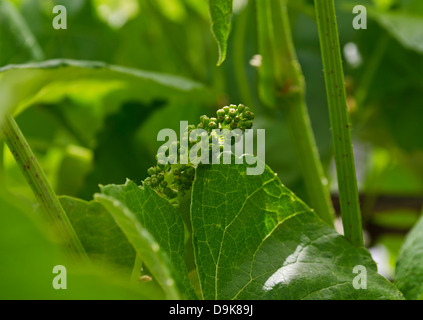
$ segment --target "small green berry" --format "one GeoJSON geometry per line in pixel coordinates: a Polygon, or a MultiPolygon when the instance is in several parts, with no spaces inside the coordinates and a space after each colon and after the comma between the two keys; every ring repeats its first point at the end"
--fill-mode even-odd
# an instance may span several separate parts
{"type": "Polygon", "coordinates": [[[217,127],[217,126],[216,122],[212,121],[210,121],[209,126],[210,129],[216,129],[217,127]]]}
{"type": "Polygon", "coordinates": [[[232,107],[229,111],[229,115],[232,119],[233,118],[236,116],[236,110],[233,108],[232,107]]]}
{"type": "Polygon", "coordinates": [[[245,129],[251,129],[253,125],[252,121],[245,121],[244,124],[245,129]]]}
{"type": "Polygon", "coordinates": [[[181,179],[182,183],[185,185],[189,184],[190,183],[190,179],[187,177],[183,176],[181,179]]]}
{"type": "Polygon", "coordinates": [[[242,114],[246,107],[242,104],[239,104],[238,107],[238,113],[241,114],[242,114]]]}
{"type": "Polygon", "coordinates": [[[200,121],[203,125],[203,127],[206,127],[208,124],[210,120],[207,116],[204,115],[200,117],[200,121]]]}
{"type": "Polygon", "coordinates": [[[221,116],[224,117],[225,115],[225,110],[221,109],[218,109],[216,113],[217,117],[221,116]]]}
{"type": "Polygon", "coordinates": [[[252,120],[256,117],[255,116],[250,110],[247,110],[242,114],[243,118],[244,118],[248,120],[252,120]]]}
{"type": "Polygon", "coordinates": [[[189,167],[186,172],[188,175],[189,176],[193,176],[195,173],[195,169],[193,167],[189,167]]]}
{"type": "Polygon", "coordinates": [[[152,187],[156,187],[159,183],[157,178],[152,178],[151,181],[151,185],[152,187]]]}

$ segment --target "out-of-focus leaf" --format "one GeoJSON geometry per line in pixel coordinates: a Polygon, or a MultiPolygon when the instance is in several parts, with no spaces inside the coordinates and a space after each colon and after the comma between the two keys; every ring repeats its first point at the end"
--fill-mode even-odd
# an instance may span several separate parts
{"type": "MultiPolygon", "coordinates": [[[[44,59],[44,54],[36,39],[30,29],[30,28],[15,5],[9,1],[0,1],[0,42],[2,42],[2,51],[4,50],[0,56],[0,66],[2,62],[11,58],[16,59],[15,57],[10,57],[11,53],[8,50],[13,50],[19,51],[19,46],[26,48],[26,54],[31,57],[31,60],[40,60],[44,59]],[[12,37],[16,39],[13,45],[8,42],[8,37],[12,37]]],[[[18,56],[21,56],[22,53],[19,52],[18,56]]]]}
{"type": "Polygon", "coordinates": [[[217,64],[218,65],[222,64],[226,58],[227,48],[227,41],[229,36],[231,25],[231,20],[233,4],[233,0],[209,0],[209,5],[212,22],[212,30],[218,44],[219,52],[219,58],[217,64]]]}
{"type": "MultiPolygon", "coordinates": [[[[156,243],[153,247],[153,251],[159,250],[167,256],[171,264],[167,263],[168,268],[182,296],[186,298],[195,298],[195,293],[189,281],[187,267],[185,261],[184,225],[179,212],[165,199],[157,194],[154,190],[147,186],[142,187],[136,185],[133,181],[128,180],[125,185],[110,185],[101,187],[101,195],[96,197],[103,205],[107,205],[101,201],[102,195],[108,197],[110,204],[105,207],[113,214],[115,219],[135,249],[140,255],[151,272],[154,274],[156,266],[155,262],[147,260],[143,254],[145,241],[138,247],[135,241],[135,231],[141,227],[151,235],[156,243]],[[120,209],[120,212],[112,211],[111,204],[120,209]],[[118,218],[125,219],[120,222],[118,218]]],[[[163,272],[162,276],[156,280],[165,288],[169,286],[168,279],[163,272]]]]}
{"type": "Polygon", "coordinates": [[[123,267],[132,269],[135,259],[135,254],[134,250],[107,210],[99,203],[94,201],[88,202],[75,198],[63,196],[59,199],[68,216],[75,231],[89,257],[94,259],[98,263],[114,264],[123,267]]]}
{"type": "MultiPolygon", "coordinates": [[[[19,111],[33,102],[39,94],[44,95],[48,94],[47,86],[56,82],[60,82],[62,86],[66,83],[70,84],[74,81],[79,81],[85,79],[107,81],[119,81],[132,84],[137,83],[138,87],[141,88],[152,83],[159,85],[161,90],[166,90],[187,91],[204,88],[201,84],[187,79],[171,75],[133,69],[117,66],[109,65],[102,62],[59,59],[23,65],[10,65],[0,69],[0,94],[2,97],[2,106],[4,111],[10,110],[17,107],[19,111]]],[[[158,90],[153,90],[150,85],[144,93],[146,97],[151,97],[157,94],[158,90]]]]}
{"type": "Polygon", "coordinates": [[[59,247],[52,242],[47,227],[31,211],[14,204],[16,200],[1,193],[0,201],[0,299],[163,299],[162,293],[153,287],[141,285],[138,289],[129,285],[129,279],[125,279],[122,275],[106,268],[91,264],[77,265],[68,259],[59,247]],[[67,273],[67,290],[55,290],[52,285],[53,279],[58,275],[53,272],[53,268],[57,265],[65,266],[67,273]]]}
{"type": "Polygon", "coordinates": [[[423,54],[423,11],[421,15],[414,12],[382,12],[370,11],[374,19],[375,19],[405,47],[416,51],[419,53],[423,54]]]}
{"type": "Polygon", "coordinates": [[[423,218],[420,219],[411,231],[407,236],[401,248],[397,261],[394,282],[403,293],[406,298],[411,299],[419,299],[423,293],[423,218]]]}
{"type": "Polygon", "coordinates": [[[415,212],[410,210],[404,209],[398,209],[396,210],[392,210],[383,212],[379,212],[375,214],[372,218],[373,223],[382,227],[389,228],[409,230],[416,222],[418,218],[415,212]]]}
{"type": "Polygon", "coordinates": [[[153,275],[165,292],[168,299],[180,299],[181,296],[174,279],[173,268],[167,256],[153,237],[140,223],[132,212],[123,204],[112,197],[106,196],[103,194],[96,194],[95,199],[105,206],[129,241],[151,271],[153,275]]]}
{"type": "Polygon", "coordinates": [[[74,145],[70,145],[65,150],[57,172],[57,180],[55,189],[57,194],[62,195],[64,194],[74,196],[78,195],[84,184],[85,177],[91,168],[92,160],[92,155],[90,151],[86,149],[74,145]]]}
{"type": "Polygon", "coordinates": [[[98,184],[122,183],[127,178],[133,180],[137,180],[141,179],[151,165],[151,161],[153,161],[155,153],[149,153],[148,145],[157,140],[157,133],[159,129],[153,135],[148,137],[153,141],[145,141],[149,144],[136,143],[135,135],[138,130],[149,121],[151,114],[161,109],[164,103],[163,101],[156,101],[148,105],[136,102],[130,102],[124,103],[119,111],[105,118],[102,130],[97,133],[95,146],[93,152],[94,157],[92,170],[88,173],[85,179],[85,184],[81,192],[82,197],[89,199],[93,193],[98,192],[98,184]],[[126,154],[131,156],[121,156],[126,154]]]}
{"type": "Polygon", "coordinates": [[[368,251],[363,248],[356,248],[317,217],[318,216],[290,191],[282,185],[277,176],[267,167],[262,175],[255,176],[246,174],[247,165],[225,164],[198,167],[194,184],[191,210],[195,256],[204,299],[402,299],[401,293],[384,278],[377,273],[377,268],[368,251]],[[353,271],[356,265],[365,266],[367,274],[367,290],[356,290],[353,286],[353,281],[356,275],[353,271]]]}

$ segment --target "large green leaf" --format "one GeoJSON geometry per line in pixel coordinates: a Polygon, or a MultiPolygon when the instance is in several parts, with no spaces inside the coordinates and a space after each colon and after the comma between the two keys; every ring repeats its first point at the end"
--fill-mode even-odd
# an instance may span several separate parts
{"type": "Polygon", "coordinates": [[[377,273],[377,267],[366,249],[353,247],[343,236],[338,234],[319,219],[316,214],[291,192],[282,185],[278,177],[267,167],[263,174],[255,176],[246,174],[246,165],[206,165],[198,168],[194,184],[191,210],[195,256],[204,299],[402,299],[401,293],[384,278],[377,273]],[[358,265],[366,266],[367,272],[367,290],[356,290],[353,286],[353,281],[357,274],[353,273],[353,268],[358,265]]]}
{"type": "Polygon", "coordinates": [[[212,30],[217,42],[219,50],[218,66],[225,61],[227,50],[227,41],[229,36],[231,25],[232,8],[233,4],[233,0],[209,0],[209,5],[212,22],[212,30]]]}
{"type": "Polygon", "coordinates": [[[168,299],[180,299],[181,297],[173,276],[172,267],[168,258],[151,234],[144,228],[141,225],[133,213],[129,211],[127,207],[120,202],[111,197],[106,196],[102,194],[97,194],[96,199],[106,207],[113,217],[118,225],[124,233],[129,241],[134,247],[140,258],[151,271],[152,274],[161,286],[163,289],[168,299]]]}
{"type": "Polygon", "coordinates": [[[133,267],[135,259],[135,253],[132,247],[109,213],[100,203],[93,201],[89,202],[66,196],[59,197],[59,199],[69,218],[83,246],[89,257],[95,259],[97,263],[108,263],[129,268],[133,267]]]}
{"type": "MultiPolygon", "coordinates": [[[[156,243],[154,247],[163,252],[170,262],[168,268],[179,289],[185,298],[194,298],[195,294],[188,278],[188,273],[185,258],[184,225],[179,212],[166,200],[157,194],[154,190],[147,186],[143,187],[138,186],[133,182],[128,179],[125,185],[109,185],[100,187],[102,194],[95,196],[109,211],[114,217],[120,227],[153,274],[158,265],[151,263],[146,259],[145,255],[144,244],[136,242],[134,240],[136,230],[141,228],[147,231],[156,243]],[[110,203],[108,204],[102,201],[106,197],[110,203]],[[119,208],[120,212],[113,208],[112,205],[119,208]],[[122,219],[120,223],[118,219],[122,219]]],[[[168,278],[157,279],[162,286],[166,285],[168,278]]]]}
{"type": "Polygon", "coordinates": [[[395,278],[394,282],[407,299],[423,299],[423,217],[422,217],[407,236],[407,237],[401,248],[397,261],[395,273],[395,278]]]}
{"type": "Polygon", "coordinates": [[[423,52],[423,14],[412,12],[404,12],[400,11],[396,12],[372,12],[372,17],[375,19],[405,47],[416,51],[422,54],[423,52]]]}
{"type": "Polygon", "coordinates": [[[57,244],[52,241],[48,228],[32,210],[17,205],[18,200],[12,197],[3,195],[1,191],[0,199],[0,299],[146,299],[164,299],[162,292],[146,284],[140,284],[139,289],[129,285],[129,279],[124,277],[115,270],[92,264],[77,264],[69,259],[57,244]],[[52,281],[58,275],[52,272],[55,265],[61,265],[67,268],[67,290],[55,290],[52,285],[52,281]]]}
{"type": "MultiPolygon", "coordinates": [[[[164,90],[183,91],[188,91],[203,88],[201,84],[184,78],[171,75],[152,72],[111,65],[102,62],[94,61],[85,61],[62,59],[57,59],[37,63],[33,63],[21,65],[9,65],[0,69],[0,95],[2,98],[2,109],[0,112],[6,112],[17,107],[19,111],[33,102],[40,96],[58,95],[57,91],[62,91],[73,84],[84,80],[117,83],[127,85],[136,86],[143,96],[150,99],[156,96],[160,96],[160,92],[164,90]],[[59,82],[60,87],[56,86],[59,82]]],[[[86,86],[85,90],[90,88],[86,86]]]]}

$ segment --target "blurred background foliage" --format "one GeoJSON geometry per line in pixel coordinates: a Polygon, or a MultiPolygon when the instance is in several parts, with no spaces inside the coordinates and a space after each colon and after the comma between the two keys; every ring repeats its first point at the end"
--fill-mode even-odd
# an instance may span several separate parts
{"type": "MultiPolygon", "coordinates": [[[[202,114],[213,114],[217,108],[230,103],[245,103],[257,113],[256,128],[266,128],[266,162],[279,176],[283,183],[307,202],[290,137],[281,115],[262,106],[257,93],[257,40],[254,1],[235,0],[227,60],[217,68],[218,49],[211,33],[207,1],[189,0],[0,0],[0,66],[26,63],[38,59],[55,59],[60,58],[102,61],[110,64],[180,76],[202,84],[204,88],[196,91],[176,92],[153,83],[133,84],[105,79],[73,81],[64,85],[60,80],[34,99],[29,107],[22,109],[16,119],[57,193],[91,200],[93,193],[98,191],[98,184],[123,183],[127,177],[139,183],[147,176],[146,170],[155,162],[154,156],[161,143],[156,141],[157,132],[164,128],[178,129],[180,119],[195,123],[202,114]],[[57,3],[67,7],[67,30],[54,30],[52,9],[57,3]],[[5,3],[15,9],[16,19],[10,19],[5,3]],[[34,43],[22,36],[22,30],[33,36],[34,43]]],[[[417,220],[421,210],[423,191],[423,105],[423,2],[419,0],[337,0],[336,4],[356,156],[356,163],[368,244],[380,258],[392,262],[383,265],[385,275],[392,276],[393,263],[405,234],[417,220]],[[354,30],[352,9],[356,4],[365,5],[368,11],[367,30],[354,30]]],[[[289,0],[289,7],[295,45],[306,80],[308,108],[320,155],[330,181],[336,205],[336,183],[331,146],[331,136],[317,30],[312,0],[289,0]]],[[[1,183],[26,205],[33,205],[36,201],[8,150],[4,147],[2,154],[4,164],[1,183]]]]}

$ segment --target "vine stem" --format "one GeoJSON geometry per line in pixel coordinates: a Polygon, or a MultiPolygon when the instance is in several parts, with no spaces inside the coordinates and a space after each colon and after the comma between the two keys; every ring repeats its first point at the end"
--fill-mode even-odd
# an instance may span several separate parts
{"type": "Polygon", "coordinates": [[[45,174],[34,155],[21,131],[12,116],[7,116],[4,120],[1,128],[5,141],[14,157],[20,169],[27,181],[39,203],[42,209],[46,214],[47,220],[54,225],[53,229],[57,231],[58,239],[63,240],[71,256],[75,256],[78,260],[86,258],[86,253],[75,232],[65,212],[47,179],[45,174]]]}
{"type": "Polygon", "coordinates": [[[335,160],[339,193],[342,220],[345,236],[354,246],[363,246],[363,239],[360,208],[355,168],[351,135],[351,126],[348,112],[344,79],[335,9],[334,0],[315,0],[315,7],[323,65],[327,96],[332,132],[332,136],[335,153],[335,160]]]}
{"type": "MultiPolygon", "coordinates": [[[[21,171],[26,179],[48,220],[54,226],[53,231],[59,240],[63,242],[68,249],[67,252],[73,260],[84,262],[88,260],[86,253],[67,215],[56,196],[47,178],[13,117],[9,115],[4,118],[0,126],[4,139],[15,159],[21,171]]],[[[0,6],[5,12],[7,17],[15,32],[15,36],[23,42],[33,60],[38,61],[45,59],[45,55],[38,42],[25,21],[13,4],[6,1],[0,1],[0,6]]]]}
{"type": "Polygon", "coordinates": [[[334,212],[327,182],[319,156],[305,100],[305,81],[296,54],[293,42],[286,3],[286,0],[257,0],[257,7],[259,35],[259,44],[263,62],[260,72],[260,93],[263,101],[270,106],[276,106],[282,113],[286,121],[287,127],[290,132],[309,200],[309,204],[326,224],[333,226],[334,212]]]}

